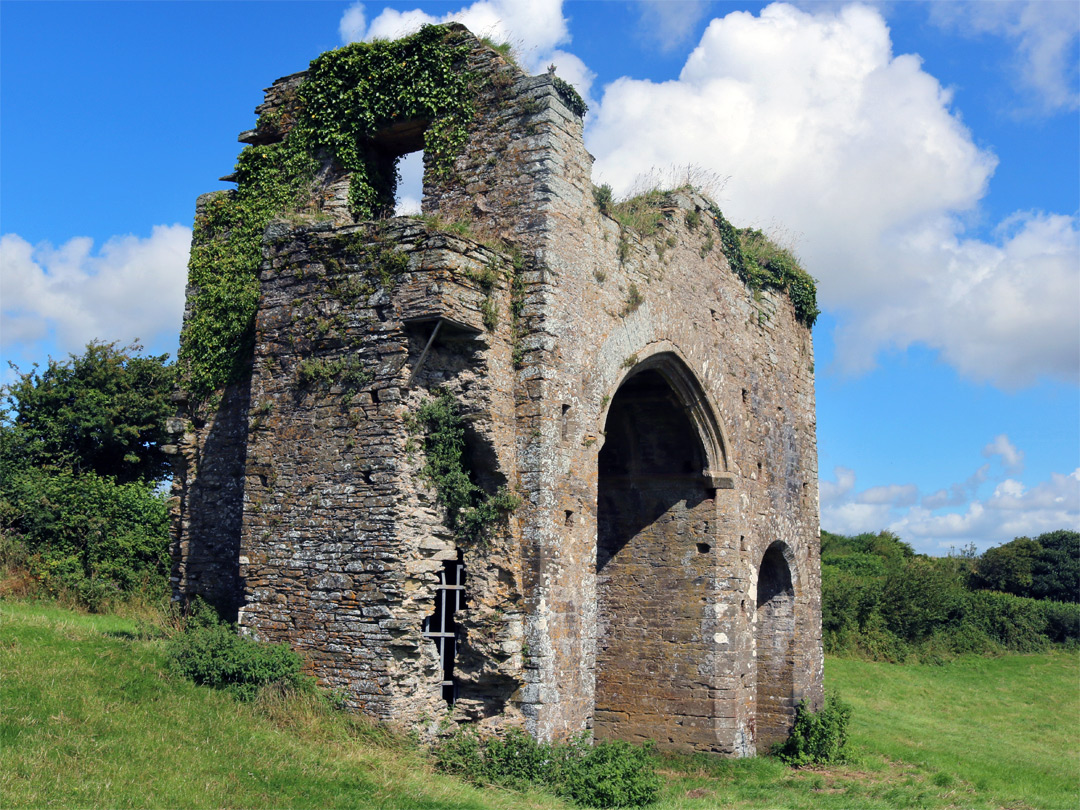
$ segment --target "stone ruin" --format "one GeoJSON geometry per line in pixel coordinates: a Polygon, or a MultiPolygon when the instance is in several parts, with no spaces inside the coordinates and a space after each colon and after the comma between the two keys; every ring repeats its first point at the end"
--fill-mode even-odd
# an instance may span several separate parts
{"type": "MultiPolygon", "coordinates": [[[[449,177],[425,168],[423,217],[354,222],[347,205],[349,176],[324,165],[308,210],[274,220],[264,233],[253,341],[241,348],[242,370],[207,408],[178,395],[182,416],[174,421],[174,586],[178,599],[202,596],[235,616],[243,632],[297,649],[321,684],[339,691],[353,710],[427,734],[460,722],[491,730],[516,724],[540,739],[564,738],[589,729],[597,736],[746,757],[787,736],[799,700],[820,706],[823,680],[814,373],[811,333],[783,291],[750,288],[730,269],[712,203],[691,189],[656,195],[658,229],[644,238],[598,206],[579,106],[553,74],[530,77],[461,27],[449,25],[445,34],[466,46],[468,68],[480,77],[472,122],[449,177]],[[470,539],[454,529],[426,467],[424,432],[415,415],[437,397],[452,397],[460,413],[468,473],[479,492],[516,492],[520,502],[470,539]]],[[[388,161],[423,147],[423,121],[392,122],[372,137],[388,161]]],[[[258,113],[286,106],[303,73],[275,81],[258,113]]],[[[242,143],[281,137],[250,130],[242,143]]]]}

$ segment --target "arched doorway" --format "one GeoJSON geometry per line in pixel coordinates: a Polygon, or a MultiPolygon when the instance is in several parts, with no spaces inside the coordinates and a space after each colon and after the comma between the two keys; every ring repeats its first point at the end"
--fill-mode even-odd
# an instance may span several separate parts
{"type": "Polygon", "coordinates": [[[794,603],[795,596],[790,567],[784,554],[785,544],[777,542],[769,546],[762,558],[758,576],[755,637],[756,645],[756,743],[758,752],[763,753],[772,744],[786,739],[792,727],[795,709],[793,643],[795,627],[794,603]]]}
{"type": "Polygon", "coordinates": [[[605,443],[599,455],[598,472],[596,704],[593,727],[597,738],[646,739],[681,745],[710,745],[713,734],[710,667],[714,641],[703,637],[703,620],[714,584],[715,491],[704,473],[710,465],[697,425],[701,419],[670,384],[667,376],[654,364],[630,375],[613,397],[606,421],[605,443]]]}

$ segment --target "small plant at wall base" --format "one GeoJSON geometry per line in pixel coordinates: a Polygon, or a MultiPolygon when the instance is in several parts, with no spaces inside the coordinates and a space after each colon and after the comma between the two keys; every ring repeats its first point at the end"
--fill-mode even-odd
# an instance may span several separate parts
{"type": "Polygon", "coordinates": [[[582,806],[600,808],[645,806],[656,800],[661,786],[650,746],[638,747],[619,741],[602,741],[591,745],[588,737],[578,737],[568,742],[541,743],[517,728],[509,728],[503,736],[481,737],[470,731],[459,730],[442,741],[434,750],[437,768],[479,785],[497,785],[519,790],[536,787],[569,799],[582,806]]]}
{"type": "Polygon", "coordinates": [[[827,693],[822,709],[816,712],[811,710],[805,700],[801,701],[796,710],[795,721],[789,738],[785,742],[774,745],[772,753],[786,763],[797,766],[813,764],[843,763],[846,754],[847,728],[851,715],[851,707],[835,695],[827,693]]]}
{"type": "Polygon", "coordinates": [[[225,690],[240,700],[253,700],[261,689],[273,685],[292,691],[313,691],[315,682],[302,674],[303,660],[285,644],[268,644],[238,635],[236,628],[219,620],[213,610],[203,603],[190,616],[185,631],[171,639],[168,645],[169,660],[174,671],[198,684],[225,690]]]}
{"type": "Polygon", "coordinates": [[[425,463],[420,473],[435,486],[438,501],[446,510],[445,522],[460,540],[475,542],[484,540],[492,526],[502,520],[520,505],[520,499],[503,486],[494,494],[487,493],[473,481],[466,463],[465,430],[458,403],[451,392],[442,388],[433,398],[419,407],[409,420],[409,429],[424,433],[423,444],[425,463]]]}

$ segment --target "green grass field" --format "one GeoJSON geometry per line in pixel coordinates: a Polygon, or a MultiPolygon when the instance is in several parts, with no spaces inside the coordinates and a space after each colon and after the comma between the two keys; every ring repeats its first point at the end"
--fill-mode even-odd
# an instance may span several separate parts
{"type": "MultiPolygon", "coordinates": [[[[473,788],[434,772],[423,752],[405,739],[309,701],[238,703],[224,694],[191,685],[166,673],[163,641],[141,640],[134,621],[113,616],[85,616],[48,605],[0,601],[0,792],[3,807],[292,808],[310,807],[419,808],[542,808],[567,806],[550,796],[473,788]]],[[[851,763],[828,768],[793,770],[769,758],[735,761],[709,757],[663,756],[658,764],[666,786],[657,808],[1029,808],[1039,810],[1080,807],[1080,656],[1062,653],[961,659],[942,666],[898,665],[832,659],[827,662],[827,683],[853,705],[851,763]]]]}

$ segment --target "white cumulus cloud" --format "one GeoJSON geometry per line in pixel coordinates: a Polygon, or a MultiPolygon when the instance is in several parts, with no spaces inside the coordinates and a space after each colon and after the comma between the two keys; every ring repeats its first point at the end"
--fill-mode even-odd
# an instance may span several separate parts
{"type": "Polygon", "coordinates": [[[838,315],[837,363],[850,373],[870,369],[879,351],[920,343],[934,348],[966,377],[1015,388],[1048,376],[1075,382],[1080,374],[1080,230],[1076,216],[1024,211],[1009,219],[989,241],[965,238],[963,221],[978,209],[998,160],[978,145],[951,106],[951,93],[923,69],[918,55],[893,53],[889,29],[878,10],[860,5],[811,7],[810,12],[776,2],[756,14],[737,12],[712,20],[675,81],[658,82],[621,78],[607,85],[589,121],[588,145],[597,158],[594,179],[625,193],[650,168],[693,163],[728,179],[720,205],[735,225],[783,226],[810,272],[819,279],[819,302],[838,315]]]}
{"type": "MultiPolygon", "coordinates": [[[[396,39],[414,32],[423,25],[456,21],[466,25],[476,36],[489,37],[498,43],[509,43],[519,55],[530,72],[538,72],[547,66],[558,47],[570,41],[569,29],[562,7],[562,0],[479,0],[439,16],[430,15],[418,9],[404,10],[385,8],[368,23],[362,3],[356,3],[347,9],[338,25],[343,42],[368,41],[375,39],[396,39]]],[[[587,88],[578,87],[579,92],[585,93],[587,88]]],[[[564,76],[569,81],[574,82],[570,76],[564,76]]],[[[581,64],[582,76],[586,71],[581,64]]]]}
{"type": "Polygon", "coordinates": [[[1025,92],[1025,102],[1020,107],[1046,113],[1062,110],[1075,110],[1080,104],[1080,95],[1077,91],[1078,58],[1077,49],[1080,42],[1080,5],[1075,2],[1046,0],[970,0],[966,2],[930,3],[932,20],[958,34],[972,36],[991,34],[1005,37],[1015,47],[1015,55],[1011,64],[1003,66],[1024,91],[1034,91],[1034,105],[1031,92],[1025,92]]]}
{"type": "Polygon", "coordinates": [[[1024,453],[1014,445],[1006,434],[999,434],[994,440],[986,445],[981,453],[985,457],[999,456],[1007,470],[1014,472],[1022,471],[1023,467],[1024,453]]]}
{"type": "Polygon", "coordinates": [[[181,225],[158,225],[146,239],[130,235],[111,237],[96,253],[91,238],[75,237],[56,248],[48,243],[34,245],[12,232],[0,237],[0,293],[3,327],[0,339],[5,351],[17,345],[23,352],[54,346],[61,354],[80,353],[90,339],[127,343],[139,337],[145,344],[161,342],[174,347],[182,318],[191,229],[181,225]]]}

